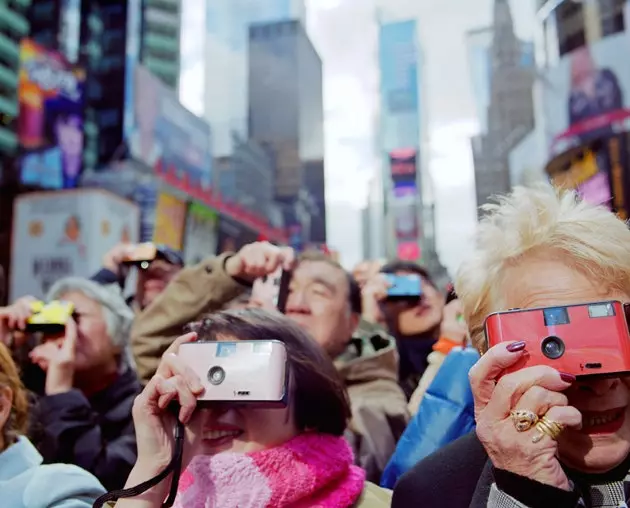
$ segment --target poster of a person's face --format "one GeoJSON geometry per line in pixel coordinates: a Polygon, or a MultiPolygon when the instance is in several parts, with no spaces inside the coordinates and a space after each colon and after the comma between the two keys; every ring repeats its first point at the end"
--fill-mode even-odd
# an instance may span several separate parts
{"type": "Polygon", "coordinates": [[[82,166],[84,140],[83,121],[81,115],[75,113],[63,114],[57,116],[54,125],[55,138],[56,144],[61,153],[64,188],[74,188],[78,186],[78,182],[81,174],[82,166]]]}
{"type": "Polygon", "coordinates": [[[129,140],[129,146],[132,156],[153,168],[161,160],[163,150],[160,143],[156,136],[156,128],[160,113],[160,81],[145,68],[137,67],[134,76],[135,80],[134,89],[134,131],[129,140]]]}

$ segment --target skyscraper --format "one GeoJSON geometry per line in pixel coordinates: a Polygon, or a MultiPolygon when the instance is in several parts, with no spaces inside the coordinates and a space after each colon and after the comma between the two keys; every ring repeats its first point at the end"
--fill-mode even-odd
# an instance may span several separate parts
{"type": "Polygon", "coordinates": [[[242,138],[247,136],[248,100],[248,50],[249,28],[251,24],[304,19],[304,0],[211,0],[207,4],[205,63],[205,95],[204,99],[205,117],[210,124],[213,135],[213,153],[217,156],[229,155],[232,151],[232,131],[242,138]]]}
{"type": "Polygon", "coordinates": [[[170,87],[177,91],[180,71],[180,36],[182,0],[144,0],[143,7],[142,46],[141,61],[150,71],[170,87]]]}
{"type": "MultiPolygon", "coordinates": [[[[2,24],[0,31],[0,157],[2,157],[1,166],[3,172],[12,165],[5,160],[5,156],[13,156],[16,152],[18,144],[15,130],[18,113],[17,91],[20,50],[19,46],[21,38],[28,36],[30,27],[27,17],[27,6],[13,2],[9,6],[7,4],[0,12],[0,20],[2,24]]],[[[1,178],[4,173],[0,173],[1,178]]]]}
{"type": "Polygon", "coordinates": [[[516,37],[509,4],[507,0],[495,0],[491,50],[492,73],[490,83],[490,101],[487,111],[487,123],[486,130],[472,140],[475,171],[475,179],[477,202],[478,207],[487,202],[492,195],[507,193],[510,189],[509,164],[508,159],[509,151],[534,128],[534,115],[532,89],[535,73],[531,56],[531,46],[526,45],[516,37]]]}
{"type": "Polygon", "coordinates": [[[292,20],[252,25],[249,30],[249,136],[268,148],[275,162],[275,198],[284,205],[286,225],[300,229],[302,237],[305,241],[325,242],[325,203],[322,74],[322,63],[301,22],[292,20]]]}

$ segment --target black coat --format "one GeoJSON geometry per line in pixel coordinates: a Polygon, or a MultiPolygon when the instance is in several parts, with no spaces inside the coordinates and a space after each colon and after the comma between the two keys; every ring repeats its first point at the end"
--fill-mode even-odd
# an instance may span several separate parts
{"type": "Polygon", "coordinates": [[[66,393],[39,397],[33,416],[37,418],[37,436],[34,442],[47,463],[67,463],[79,466],[95,475],[108,490],[122,489],[137,457],[135,430],[131,412],[134,399],[140,393],[141,388],[134,371],[130,369],[119,377],[107,388],[88,398],[81,391],[74,389],[66,393]]]}
{"type": "MultiPolygon", "coordinates": [[[[496,483],[499,488],[530,508],[574,508],[579,498],[578,492],[567,492],[493,467],[482,445],[473,430],[473,432],[449,444],[423,460],[401,477],[394,490],[392,508],[404,508],[415,506],[426,508],[486,508],[492,484],[496,483]]],[[[619,471],[627,471],[627,464],[619,466],[619,471]]]]}

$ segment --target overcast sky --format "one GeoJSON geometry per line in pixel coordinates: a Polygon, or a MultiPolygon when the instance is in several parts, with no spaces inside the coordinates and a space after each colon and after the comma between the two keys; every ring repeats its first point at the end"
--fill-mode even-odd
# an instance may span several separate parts
{"type": "MultiPolygon", "coordinates": [[[[377,33],[377,16],[387,19],[417,19],[425,62],[423,74],[427,103],[420,114],[426,116],[430,140],[430,170],[435,183],[437,216],[438,246],[444,264],[453,272],[467,250],[475,222],[473,175],[469,139],[477,130],[476,113],[470,83],[470,76],[464,39],[465,31],[491,24],[493,0],[306,0],[308,30],[324,63],[324,75],[327,199],[330,210],[328,221],[329,244],[341,251],[343,264],[350,265],[359,260],[361,253],[361,227],[357,210],[365,204],[368,180],[377,169],[374,119],[378,102],[377,33]]],[[[203,19],[198,0],[189,0],[184,17],[184,60],[186,88],[182,90],[186,105],[198,113],[203,81],[199,55],[200,48],[194,33],[202,29],[198,20],[203,19]]],[[[534,0],[510,0],[517,33],[523,39],[532,39],[534,0]]]]}

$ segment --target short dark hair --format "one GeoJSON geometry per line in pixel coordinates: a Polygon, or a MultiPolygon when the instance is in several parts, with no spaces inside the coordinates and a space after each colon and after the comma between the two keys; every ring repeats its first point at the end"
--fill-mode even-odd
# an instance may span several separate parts
{"type": "Polygon", "coordinates": [[[344,383],[331,360],[320,346],[298,325],[284,315],[257,309],[239,309],[218,312],[201,321],[194,329],[197,333],[199,340],[216,340],[222,336],[232,336],[240,340],[268,340],[272,339],[281,341],[286,347],[292,386],[292,400],[293,414],[297,428],[301,431],[312,431],[339,436],[343,435],[351,415],[350,404],[344,383]]]}
{"type": "Polygon", "coordinates": [[[430,273],[423,267],[414,262],[399,260],[395,260],[387,263],[381,268],[380,272],[387,274],[394,274],[397,272],[405,272],[417,274],[426,280],[430,284],[435,287],[435,283],[433,281],[430,273]]]}
{"type": "Polygon", "coordinates": [[[301,254],[298,259],[298,263],[305,262],[319,262],[327,264],[343,272],[346,278],[348,286],[348,298],[349,304],[353,313],[362,314],[362,304],[361,289],[358,283],[352,274],[344,269],[341,265],[323,252],[314,250],[310,251],[307,251],[301,254]]]}

